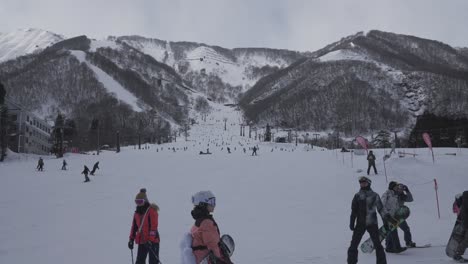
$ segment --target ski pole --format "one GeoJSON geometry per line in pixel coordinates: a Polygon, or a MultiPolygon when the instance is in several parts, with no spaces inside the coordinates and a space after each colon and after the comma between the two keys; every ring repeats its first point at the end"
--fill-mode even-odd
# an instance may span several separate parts
{"type": "Polygon", "coordinates": [[[131,254],[132,264],[134,264],[133,251],[131,248],[131,254]]]}
{"type": "Polygon", "coordinates": [[[163,264],[162,263],[159,258],[154,251],[151,245],[152,244],[147,244],[147,246],[149,250],[153,255],[155,257],[159,264],[163,264]]]}

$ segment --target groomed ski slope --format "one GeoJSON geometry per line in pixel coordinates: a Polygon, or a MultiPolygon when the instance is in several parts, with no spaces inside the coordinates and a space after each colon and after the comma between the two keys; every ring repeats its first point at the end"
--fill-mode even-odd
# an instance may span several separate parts
{"type": "MultiPolygon", "coordinates": [[[[348,228],[351,200],[358,187],[356,169],[366,169],[366,156],[354,156],[352,168],[349,153],[315,149],[310,151],[305,145],[258,143],[245,137],[241,138],[238,112],[219,106],[207,120],[193,127],[187,142],[180,137],[175,144],[149,145],[150,149],[140,150],[125,146],[119,154],[105,150],[99,155],[66,155],[70,170],[60,171],[62,159],[45,157],[45,172],[35,171],[38,155],[24,155],[0,164],[0,263],[70,264],[97,263],[131,263],[130,250],[126,247],[134,208],[134,197],[141,187],[147,187],[149,199],[160,206],[159,228],[161,239],[160,257],[163,264],[180,263],[179,242],[194,222],[191,216],[191,195],[200,190],[212,190],[217,196],[217,206],[214,214],[222,233],[230,233],[236,241],[236,249],[233,259],[234,263],[262,263],[266,264],[311,263],[331,264],[346,263],[346,254],[352,234],[348,228]],[[89,183],[83,183],[84,177],[80,175],[84,164],[91,168],[95,161],[100,161],[100,168],[89,183]],[[259,144],[259,156],[253,158],[249,150],[245,155],[241,148],[259,144]],[[211,155],[198,155],[199,151],[206,151],[208,141],[211,155]],[[223,116],[228,118],[227,132],[223,130],[223,116]],[[227,153],[223,140],[230,145],[232,154],[227,153]],[[175,147],[177,152],[168,149],[175,147]]],[[[388,178],[407,184],[413,193],[415,201],[408,204],[412,213],[408,221],[416,244],[432,243],[433,247],[425,249],[411,249],[399,255],[387,254],[388,263],[452,263],[444,252],[456,216],[451,212],[454,195],[468,188],[468,151],[464,150],[455,156],[444,154],[458,151],[454,149],[435,149],[436,164],[432,164],[430,152],[426,149],[416,149],[418,156],[401,158],[394,156],[387,161],[388,178]],[[432,181],[438,179],[441,220],[437,215],[436,199],[432,181]]],[[[376,150],[378,176],[371,176],[373,189],[381,195],[387,188],[382,161],[383,150],[376,150]]],[[[375,254],[368,255],[359,253],[359,263],[375,263],[375,254]]],[[[404,243],[401,231],[400,240],[404,243]]]]}

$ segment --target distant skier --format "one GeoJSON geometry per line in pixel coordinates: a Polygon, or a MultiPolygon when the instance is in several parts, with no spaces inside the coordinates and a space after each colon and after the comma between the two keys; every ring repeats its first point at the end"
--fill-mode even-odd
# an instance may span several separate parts
{"type": "Polygon", "coordinates": [[[66,165],[67,167],[67,163],[65,159],[63,159],[62,166],[61,170],[67,170],[66,165]]]}
{"type": "Polygon", "coordinates": [[[257,148],[255,145],[252,150],[253,150],[252,155],[253,157],[254,155],[257,156],[257,148]]]}
{"type": "Polygon", "coordinates": [[[353,232],[352,240],[348,252],[347,264],[356,264],[358,261],[358,246],[366,230],[368,232],[373,242],[376,253],[376,260],[377,264],[387,264],[385,252],[379,240],[378,222],[376,212],[376,208],[382,218],[384,223],[390,218],[386,213],[378,194],[371,190],[371,180],[365,176],[359,177],[360,191],[356,193],[352,201],[352,210],[350,218],[350,228],[353,232]]]}
{"type": "Polygon", "coordinates": [[[159,258],[159,247],[160,239],[158,229],[158,216],[159,207],[154,203],[150,203],[147,197],[145,188],[142,188],[135,198],[136,208],[133,218],[129,237],[128,246],[129,250],[133,250],[135,241],[138,245],[136,264],[144,264],[146,261],[147,255],[149,255],[149,264],[156,264],[160,263],[159,258]]]}
{"type": "MultiPolygon", "coordinates": [[[[400,199],[400,186],[397,182],[391,181],[389,184],[388,190],[382,195],[381,200],[384,207],[386,211],[391,217],[395,217],[395,214],[398,210],[404,203],[406,201],[412,201],[412,196],[408,196],[404,199],[400,199]]],[[[391,231],[386,238],[386,252],[391,253],[400,253],[406,250],[406,247],[401,247],[398,234],[398,230],[396,229],[391,231]]],[[[411,238],[411,234],[409,234],[409,239],[407,233],[405,232],[406,237],[405,238],[410,240],[408,242],[412,243],[411,238]]],[[[410,228],[406,225],[408,232],[410,228]]]]}
{"type": "Polygon", "coordinates": [[[99,162],[96,162],[94,165],[92,170],[90,174],[94,176],[94,172],[95,173],[98,168],[99,170],[99,162]]]}
{"type": "Polygon", "coordinates": [[[89,182],[90,180],[88,176],[89,171],[90,171],[88,167],[85,165],[84,164],[84,169],[82,173],[80,174],[84,174],[85,178],[85,181],[83,182],[89,182]]]}
{"type": "Polygon", "coordinates": [[[369,175],[371,167],[373,167],[375,175],[376,174],[378,174],[375,164],[375,159],[376,161],[375,154],[374,156],[373,151],[369,151],[369,153],[367,157],[368,163],[367,175],[369,175]]]}
{"type": "Polygon", "coordinates": [[[460,244],[459,242],[458,246],[455,251],[455,256],[452,258],[456,261],[465,263],[468,262],[468,260],[463,258],[462,256],[463,256],[468,246],[468,191],[464,191],[462,196],[461,203],[460,211],[457,218],[457,221],[460,221],[462,230],[460,233],[463,235],[459,238],[460,244]]]}
{"type": "Polygon", "coordinates": [[[41,156],[38,161],[37,168],[38,171],[43,171],[44,162],[41,156]]]}
{"type": "Polygon", "coordinates": [[[230,155],[231,153],[231,151],[229,147],[227,147],[227,150],[230,155]]]}
{"type": "Polygon", "coordinates": [[[192,196],[192,202],[195,208],[190,212],[195,221],[194,225],[191,229],[193,254],[195,255],[196,263],[200,264],[204,259],[208,257],[208,264],[230,264],[232,263],[228,255],[224,254],[219,245],[220,239],[220,233],[219,228],[211,213],[214,211],[216,204],[216,198],[211,191],[200,191],[192,196]]]}

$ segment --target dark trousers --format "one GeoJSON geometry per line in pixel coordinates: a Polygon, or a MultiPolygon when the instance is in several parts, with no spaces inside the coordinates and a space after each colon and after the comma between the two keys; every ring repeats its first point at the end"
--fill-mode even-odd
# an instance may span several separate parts
{"type": "Polygon", "coordinates": [[[160,263],[159,260],[159,243],[153,243],[152,242],[151,247],[146,244],[140,244],[138,247],[136,263],[134,264],[145,264],[147,255],[149,254],[149,264],[156,264],[160,263]]]}
{"type": "Polygon", "coordinates": [[[410,228],[406,221],[403,221],[399,226],[402,230],[404,233],[404,238],[406,245],[410,244],[412,241],[412,236],[410,230],[410,228]]]}
{"type": "Polygon", "coordinates": [[[364,226],[357,226],[353,232],[351,244],[348,250],[348,255],[347,264],[356,264],[358,261],[358,247],[365,232],[367,230],[373,242],[376,253],[376,264],[386,264],[386,256],[382,245],[379,239],[378,226],[375,224],[366,227],[364,226]]]}
{"type": "Polygon", "coordinates": [[[399,239],[398,233],[398,229],[395,229],[388,234],[386,238],[386,249],[388,250],[395,251],[401,249],[401,245],[399,239]]]}
{"type": "Polygon", "coordinates": [[[377,171],[375,164],[375,162],[369,162],[367,171],[367,175],[369,175],[371,167],[373,167],[375,175],[376,174],[378,174],[377,171]]]}
{"type": "Polygon", "coordinates": [[[87,173],[83,174],[85,175],[85,182],[89,182],[90,180],[87,173]]]}

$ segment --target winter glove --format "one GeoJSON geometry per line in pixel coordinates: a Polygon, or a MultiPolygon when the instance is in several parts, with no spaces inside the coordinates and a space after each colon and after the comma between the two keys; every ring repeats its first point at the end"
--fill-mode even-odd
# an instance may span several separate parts
{"type": "Polygon", "coordinates": [[[147,247],[152,247],[152,245],[153,245],[151,241],[147,241],[146,244],[147,247]]]}
{"type": "Polygon", "coordinates": [[[128,248],[131,250],[133,250],[134,246],[134,241],[133,240],[129,240],[128,244],[128,248]]]}

